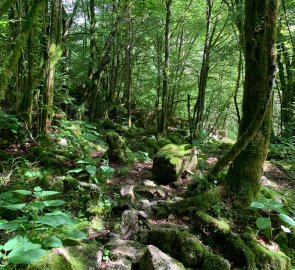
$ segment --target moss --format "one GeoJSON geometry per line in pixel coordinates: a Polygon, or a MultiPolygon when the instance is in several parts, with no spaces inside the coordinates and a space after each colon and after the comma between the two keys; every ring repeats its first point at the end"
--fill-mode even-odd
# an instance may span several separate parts
{"type": "Polygon", "coordinates": [[[194,154],[192,149],[192,145],[187,144],[178,146],[174,144],[168,144],[159,150],[155,157],[153,161],[153,173],[157,182],[164,184],[168,184],[177,180],[185,170],[192,170],[196,167],[197,163],[197,158],[194,154]]]}
{"type": "Polygon", "coordinates": [[[220,246],[221,251],[225,256],[225,257],[229,259],[239,266],[243,267],[247,266],[249,270],[250,269],[256,269],[255,256],[251,249],[245,243],[239,234],[232,232],[230,227],[225,221],[221,221],[201,211],[197,212],[197,223],[200,227],[204,227],[211,232],[211,241],[213,241],[212,245],[218,245],[222,242],[222,246],[220,246]]]}
{"type": "Polygon", "coordinates": [[[69,257],[71,258],[67,261],[64,256],[50,253],[31,265],[26,269],[31,270],[86,270],[89,268],[80,261],[74,258],[69,257]]]}
{"type": "Polygon", "coordinates": [[[270,250],[256,241],[253,235],[253,238],[248,240],[246,243],[253,251],[253,252],[256,256],[256,264],[258,269],[265,270],[288,270],[292,269],[291,265],[291,261],[290,258],[283,253],[279,251],[270,250]]]}
{"type": "Polygon", "coordinates": [[[195,196],[187,198],[177,203],[176,204],[175,206],[178,212],[182,214],[197,214],[195,213],[201,210],[206,211],[218,204],[221,200],[221,198],[220,191],[221,191],[220,187],[215,187],[211,189],[210,189],[205,192],[195,196]]]}
{"type": "Polygon", "coordinates": [[[281,249],[286,255],[290,257],[292,265],[295,266],[295,232],[290,233],[292,234],[288,234],[286,233],[282,232],[277,236],[276,241],[279,245],[281,249]]]}
{"type": "Polygon", "coordinates": [[[202,267],[202,270],[227,270],[231,269],[231,265],[228,260],[224,259],[222,256],[214,254],[209,252],[210,253],[206,253],[202,267]]]}
{"type": "Polygon", "coordinates": [[[106,141],[108,144],[109,148],[107,152],[108,156],[111,160],[116,161],[123,163],[128,163],[132,162],[135,158],[135,157],[131,151],[127,146],[123,137],[122,137],[117,133],[113,131],[109,131],[106,135],[106,141]]]}

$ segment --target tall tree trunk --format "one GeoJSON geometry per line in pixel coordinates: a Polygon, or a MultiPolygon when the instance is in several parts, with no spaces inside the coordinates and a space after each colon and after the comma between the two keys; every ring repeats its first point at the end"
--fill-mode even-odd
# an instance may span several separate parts
{"type": "Polygon", "coordinates": [[[162,133],[166,133],[167,127],[168,99],[169,79],[169,75],[170,53],[170,28],[171,14],[171,10],[172,0],[166,0],[166,13],[165,34],[165,57],[163,71],[163,78],[162,99],[162,107],[160,123],[160,130],[158,130],[162,133]]]}
{"type": "Polygon", "coordinates": [[[50,30],[49,39],[47,47],[47,52],[48,56],[46,80],[45,81],[46,89],[44,92],[44,96],[43,100],[44,104],[44,108],[42,112],[42,116],[41,131],[45,133],[47,132],[52,120],[53,112],[53,104],[54,82],[55,76],[56,66],[62,55],[62,22],[61,24],[62,16],[62,9],[61,0],[51,0],[50,26],[50,30]]]}
{"type": "Polygon", "coordinates": [[[208,78],[209,65],[210,57],[210,46],[211,48],[210,40],[212,40],[212,37],[210,37],[214,34],[211,32],[212,18],[212,14],[213,0],[206,0],[206,31],[204,47],[203,52],[203,57],[201,69],[200,74],[200,78],[198,84],[198,96],[197,101],[194,108],[193,118],[194,124],[194,129],[197,130],[202,127],[204,118],[205,103],[206,89],[208,78]]]}
{"type": "Polygon", "coordinates": [[[237,144],[244,140],[244,144],[236,149],[237,151],[234,159],[230,166],[225,180],[228,192],[230,196],[237,200],[238,204],[246,206],[256,197],[260,187],[260,180],[263,170],[263,165],[267,156],[268,146],[271,127],[271,104],[272,91],[275,80],[276,66],[276,52],[275,48],[278,5],[278,0],[245,0],[245,25],[244,29],[245,39],[245,82],[242,111],[243,115],[239,127],[239,134],[237,144]],[[253,128],[253,122],[256,122],[256,128],[253,128]],[[244,136],[248,133],[248,136],[244,136]]]}
{"type": "Polygon", "coordinates": [[[126,38],[125,56],[126,58],[126,86],[125,84],[126,90],[126,102],[125,102],[127,110],[127,121],[128,127],[131,127],[131,102],[132,82],[132,60],[131,62],[132,54],[132,27],[131,12],[131,8],[130,6],[131,4],[129,0],[127,0],[125,8],[126,28],[125,34],[126,38]]]}

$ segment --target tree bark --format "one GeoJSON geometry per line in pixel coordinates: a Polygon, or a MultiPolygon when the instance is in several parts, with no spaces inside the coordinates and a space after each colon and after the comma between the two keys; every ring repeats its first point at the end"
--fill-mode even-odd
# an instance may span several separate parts
{"type": "Polygon", "coordinates": [[[215,175],[226,165],[232,160],[225,180],[226,188],[228,195],[237,200],[238,205],[248,206],[251,201],[254,200],[260,188],[260,180],[263,170],[263,165],[267,156],[268,147],[271,127],[271,115],[272,95],[276,73],[276,52],[275,48],[276,38],[276,30],[278,6],[278,0],[245,0],[245,24],[244,28],[245,42],[245,81],[242,110],[243,114],[239,127],[239,133],[237,142],[217,163],[212,169],[211,174],[215,175]]]}
{"type": "Polygon", "coordinates": [[[168,103],[169,75],[170,53],[170,28],[171,14],[171,10],[172,0],[166,0],[166,13],[165,34],[165,57],[163,71],[163,78],[162,99],[162,107],[160,125],[160,133],[166,133],[167,129],[167,117],[168,103]]]}

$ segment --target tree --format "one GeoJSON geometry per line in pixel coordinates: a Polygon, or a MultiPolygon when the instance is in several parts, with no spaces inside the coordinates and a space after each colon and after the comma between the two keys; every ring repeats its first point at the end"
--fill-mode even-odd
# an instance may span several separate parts
{"type": "Polygon", "coordinates": [[[211,173],[215,174],[225,165],[232,161],[225,179],[228,194],[236,199],[239,204],[246,206],[256,197],[260,187],[260,180],[263,170],[263,165],[266,159],[267,155],[271,126],[272,104],[272,95],[276,74],[276,29],[278,13],[278,0],[245,0],[245,22],[244,26],[245,44],[245,80],[242,111],[243,115],[239,127],[239,133],[237,142],[217,163],[213,168],[211,173]]]}

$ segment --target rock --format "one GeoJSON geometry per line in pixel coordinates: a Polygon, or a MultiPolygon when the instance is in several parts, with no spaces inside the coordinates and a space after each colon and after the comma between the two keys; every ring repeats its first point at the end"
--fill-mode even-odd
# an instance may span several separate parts
{"type": "MultiPolygon", "coordinates": [[[[166,252],[183,263],[185,267],[188,267],[196,269],[205,269],[205,262],[209,262],[209,258],[213,261],[214,259],[214,269],[219,270],[223,270],[230,269],[230,263],[226,260],[220,256],[213,253],[198,239],[198,237],[181,228],[180,226],[172,225],[157,225],[152,227],[149,236],[149,243],[158,246],[162,251],[166,252]]],[[[207,269],[213,269],[212,267],[207,269]]]]}
{"type": "Polygon", "coordinates": [[[132,262],[126,259],[120,259],[114,262],[112,261],[107,262],[105,267],[102,269],[109,270],[131,270],[132,268],[132,262]]]}
{"type": "Polygon", "coordinates": [[[106,135],[106,141],[108,144],[109,148],[107,152],[109,158],[113,161],[124,163],[128,163],[132,161],[133,161],[133,159],[132,154],[130,150],[127,146],[124,139],[117,133],[113,131],[109,131],[106,135]]]}
{"type": "Polygon", "coordinates": [[[223,243],[220,247],[223,254],[237,265],[237,267],[241,267],[249,269],[274,270],[288,270],[292,269],[290,261],[290,258],[280,251],[271,250],[261,244],[256,240],[256,236],[254,234],[246,232],[240,235],[232,231],[230,227],[226,222],[218,220],[211,216],[201,211],[197,213],[197,227],[204,228],[210,233],[212,245],[223,243]]]}
{"type": "Polygon", "coordinates": [[[136,210],[125,210],[122,214],[122,219],[121,226],[120,226],[123,236],[124,239],[129,239],[136,235],[138,231],[138,214],[136,210]]]}
{"type": "Polygon", "coordinates": [[[124,240],[117,238],[112,238],[104,247],[110,251],[110,259],[113,260],[124,259],[124,258],[132,262],[138,262],[145,252],[146,248],[145,246],[137,242],[129,240],[124,240]]]}
{"type": "Polygon", "coordinates": [[[135,192],[141,196],[147,197],[152,199],[155,197],[157,197],[164,198],[166,195],[162,187],[158,186],[142,185],[140,185],[135,187],[135,192]]]}
{"type": "Polygon", "coordinates": [[[120,191],[121,196],[124,197],[130,197],[131,202],[134,203],[135,198],[134,191],[134,185],[126,185],[128,186],[123,186],[120,191]]]}
{"type": "Polygon", "coordinates": [[[161,251],[156,247],[152,245],[149,245],[146,251],[141,259],[140,258],[139,265],[139,270],[184,270],[185,268],[182,264],[161,251]]]}
{"type": "Polygon", "coordinates": [[[107,118],[102,122],[102,127],[107,130],[110,129],[115,129],[115,124],[111,119],[107,118]]]}
{"type": "Polygon", "coordinates": [[[178,180],[178,179],[182,174],[186,170],[190,171],[194,170],[197,164],[197,160],[196,149],[191,146],[187,144],[178,146],[174,144],[168,144],[159,150],[155,157],[153,161],[153,173],[155,181],[161,184],[169,184],[178,180]]]}
{"type": "Polygon", "coordinates": [[[147,179],[143,181],[144,185],[147,186],[151,186],[156,187],[157,186],[154,181],[152,181],[147,179]]]}
{"type": "Polygon", "coordinates": [[[40,270],[49,269],[56,270],[54,269],[71,270],[83,270],[96,269],[98,268],[97,261],[97,257],[98,243],[94,242],[93,243],[83,244],[76,246],[68,248],[57,248],[52,250],[40,259],[27,267],[30,270],[40,270]]]}
{"type": "Polygon", "coordinates": [[[139,203],[143,208],[147,208],[151,206],[151,205],[150,201],[146,199],[143,199],[139,201],[139,203]]]}

